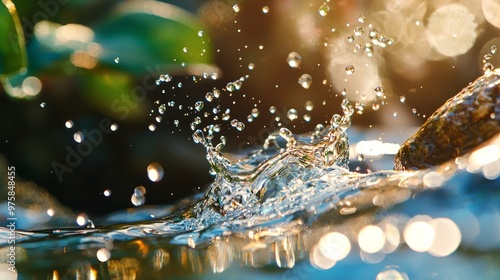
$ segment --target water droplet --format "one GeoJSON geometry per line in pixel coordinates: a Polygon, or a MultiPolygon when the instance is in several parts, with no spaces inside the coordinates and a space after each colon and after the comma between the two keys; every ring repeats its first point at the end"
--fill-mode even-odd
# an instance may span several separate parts
{"type": "Polygon", "coordinates": [[[412,108],[412,113],[416,114],[417,113],[417,109],[416,108],[412,108]]]}
{"type": "Polygon", "coordinates": [[[138,196],[135,192],[131,197],[131,201],[134,206],[140,206],[144,204],[145,202],[145,196],[138,196]]]}
{"type": "Polygon", "coordinates": [[[103,194],[105,195],[103,196],[109,197],[112,193],[110,189],[105,189],[107,190],[104,190],[103,194]]]}
{"type": "Polygon", "coordinates": [[[251,70],[253,70],[255,68],[255,64],[253,63],[249,63],[248,65],[248,69],[251,70]]]}
{"type": "Polygon", "coordinates": [[[398,116],[398,112],[396,111],[394,112],[393,113],[393,117],[397,117],[398,116]]]}
{"type": "Polygon", "coordinates": [[[80,226],[85,226],[86,224],[87,226],[88,220],[89,222],[88,217],[85,213],[82,213],[78,215],[76,219],[76,223],[80,226]]]}
{"type": "Polygon", "coordinates": [[[406,98],[403,94],[401,97],[400,95],[400,101],[401,103],[405,103],[406,98]]]}
{"type": "Polygon", "coordinates": [[[364,108],[363,104],[357,102],[356,104],[355,102],[355,107],[357,111],[357,114],[362,114],[364,110],[364,108]]]}
{"type": "Polygon", "coordinates": [[[166,110],[166,106],[165,104],[161,104],[158,108],[158,111],[160,114],[164,114],[166,110]]]}
{"type": "Polygon", "coordinates": [[[483,71],[485,75],[487,75],[491,74],[491,72],[495,69],[493,65],[494,64],[492,64],[488,62],[483,65],[483,71]]]}
{"type": "Polygon", "coordinates": [[[183,85],[182,82],[179,82],[177,85],[178,88],[182,88],[183,85]]]}
{"type": "Polygon", "coordinates": [[[292,136],[293,138],[293,134],[289,129],[285,128],[281,128],[279,131],[279,135],[283,138],[288,141],[292,136]]]}
{"type": "Polygon", "coordinates": [[[242,80],[240,79],[241,80],[234,81],[233,84],[235,89],[237,90],[241,89],[242,85],[242,80]]]}
{"type": "Polygon", "coordinates": [[[162,166],[158,163],[157,162],[153,162],[147,166],[147,175],[149,179],[153,182],[158,182],[163,179],[164,174],[164,170],[162,166]]]}
{"type": "Polygon", "coordinates": [[[145,195],[146,193],[146,188],[143,186],[139,186],[134,189],[134,194],[141,196],[145,195]]]}
{"type": "Polygon", "coordinates": [[[203,37],[204,36],[204,32],[205,31],[202,30],[198,31],[198,35],[199,37],[203,37]]]}
{"type": "Polygon", "coordinates": [[[357,26],[354,30],[354,35],[359,36],[361,36],[364,32],[364,31],[363,27],[358,26],[358,28],[357,26]]]}
{"type": "Polygon", "coordinates": [[[349,65],[345,67],[345,73],[348,75],[352,75],[355,71],[355,70],[354,66],[350,65],[349,65]]]}
{"type": "Polygon", "coordinates": [[[347,94],[347,89],[345,88],[343,88],[341,92],[342,97],[343,96],[346,96],[347,94]]]}
{"type": "Polygon", "coordinates": [[[171,76],[168,74],[161,74],[159,77],[158,81],[157,82],[158,85],[160,82],[167,82],[167,83],[171,81],[172,80],[172,76],[171,76]]]}
{"type": "Polygon", "coordinates": [[[187,47],[183,47],[183,49],[182,49],[184,53],[187,53],[188,52],[188,48],[187,47]]]}
{"type": "Polygon", "coordinates": [[[364,23],[365,21],[365,16],[361,15],[358,17],[358,22],[360,23],[364,23]]]}
{"type": "Polygon", "coordinates": [[[233,82],[231,82],[226,85],[226,90],[230,92],[232,92],[236,90],[235,86],[233,82]]]}
{"type": "Polygon", "coordinates": [[[174,124],[177,128],[179,125],[179,120],[175,119],[177,120],[174,120],[174,124]]]}
{"type": "Polygon", "coordinates": [[[491,54],[495,54],[497,50],[497,46],[496,45],[492,45],[490,51],[491,54]]]}
{"type": "Polygon", "coordinates": [[[372,57],[374,49],[373,48],[372,44],[370,43],[366,43],[365,46],[364,51],[367,56],[372,57]]]}
{"type": "Polygon", "coordinates": [[[259,48],[261,50],[265,47],[263,45],[259,45],[258,49],[259,48]]]}
{"type": "Polygon", "coordinates": [[[105,263],[103,262],[107,262],[110,259],[111,255],[111,253],[106,248],[102,248],[97,251],[96,256],[99,261],[105,263]]]}
{"type": "Polygon", "coordinates": [[[79,132],[74,133],[73,138],[75,142],[80,143],[84,140],[84,135],[81,131],[77,131],[79,132]]]}
{"type": "Polygon", "coordinates": [[[253,108],[251,111],[252,118],[253,117],[255,118],[258,117],[260,113],[258,109],[257,108],[253,108]]]}
{"type": "Polygon", "coordinates": [[[67,120],[65,123],[65,127],[68,128],[72,128],[74,124],[72,120],[67,120]]]}
{"type": "Polygon", "coordinates": [[[212,102],[214,98],[214,96],[212,92],[207,92],[205,96],[205,97],[208,102],[212,102]]]}
{"type": "Polygon", "coordinates": [[[303,121],[309,122],[311,120],[311,116],[308,114],[304,114],[303,119],[305,120],[303,121]]]}
{"type": "Polygon", "coordinates": [[[372,108],[375,112],[376,111],[380,108],[380,104],[376,103],[374,103],[372,104],[372,108]]]}
{"type": "Polygon", "coordinates": [[[114,123],[113,122],[110,126],[110,128],[112,131],[116,131],[118,128],[118,124],[114,123]]]}
{"type": "Polygon", "coordinates": [[[312,111],[314,107],[313,102],[311,101],[306,101],[305,105],[305,109],[308,111],[312,111]]]}
{"type": "Polygon", "coordinates": [[[307,74],[304,74],[299,77],[298,82],[303,88],[308,89],[309,89],[312,83],[312,79],[311,75],[307,74]]]}
{"type": "Polygon", "coordinates": [[[269,7],[267,6],[263,6],[262,8],[262,12],[265,14],[267,14],[269,11],[269,7]]]}
{"type": "Polygon", "coordinates": [[[193,134],[193,140],[196,144],[197,143],[205,144],[205,138],[202,130],[198,129],[193,134]]]}
{"type": "MultiPolygon", "coordinates": [[[[353,43],[355,40],[356,39],[352,36],[348,36],[347,39],[349,43],[353,43]]],[[[360,49],[359,48],[358,46],[360,45],[357,45],[356,49],[360,49]]]]}
{"type": "Polygon", "coordinates": [[[237,14],[240,10],[240,7],[236,4],[234,4],[232,8],[233,8],[233,9],[237,14]]]}
{"type": "Polygon", "coordinates": [[[245,124],[242,122],[238,122],[236,126],[236,129],[240,131],[241,131],[245,128],[245,124]]]}
{"type": "Polygon", "coordinates": [[[252,115],[248,115],[247,117],[247,121],[249,122],[253,122],[254,119],[252,115]]]}
{"type": "Polygon", "coordinates": [[[162,117],[160,116],[156,116],[155,120],[159,123],[162,121],[162,117]]]}
{"type": "Polygon", "coordinates": [[[271,114],[274,114],[276,111],[277,110],[275,106],[270,106],[269,111],[271,114]]]}
{"type": "Polygon", "coordinates": [[[114,62],[118,64],[120,60],[119,56],[118,58],[117,56],[114,60],[114,62]]]}
{"type": "Polygon", "coordinates": [[[155,131],[156,129],[156,125],[154,124],[150,124],[148,127],[150,131],[155,131]]]}
{"type": "Polygon", "coordinates": [[[202,110],[204,106],[204,103],[201,101],[197,101],[195,104],[195,108],[197,112],[198,110],[198,112],[202,110]]]}
{"type": "Polygon", "coordinates": [[[41,108],[45,108],[46,104],[45,102],[41,102],[40,105],[41,108]]]}
{"type": "Polygon", "coordinates": [[[292,121],[298,118],[298,113],[296,109],[290,109],[287,113],[287,117],[292,121]]]}
{"type": "Polygon", "coordinates": [[[378,86],[374,89],[376,93],[377,98],[378,97],[382,97],[384,94],[384,90],[381,86],[378,86]]]}
{"type": "Polygon", "coordinates": [[[329,6],[326,2],[324,3],[319,7],[318,12],[321,15],[319,16],[323,16],[323,17],[327,15],[330,10],[330,7],[329,6]]]}
{"type": "Polygon", "coordinates": [[[238,120],[237,119],[233,119],[233,121],[232,119],[230,123],[232,127],[236,127],[238,123],[238,120]]]}
{"type": "Polygon", "coordinates": [[[170,101],[166,104],[168,104],[168,106],[173,107],[175,106],[175,101],[170,101]]]}
{"type": "Polygon", "coordinates": [[[302,59],[301,55],[296,52],[290,52],[287,58],[287,63],[288,63],[290,67],[294,68],[298,68],[300,66],[302,59]]]}

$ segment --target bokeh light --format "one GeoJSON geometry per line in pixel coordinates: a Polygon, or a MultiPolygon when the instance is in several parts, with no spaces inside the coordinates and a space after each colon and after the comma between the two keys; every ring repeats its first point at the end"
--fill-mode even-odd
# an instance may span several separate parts
{"type": "Polygon", "coordinates": [[[338,261],[344,259],[349,253],[351,249],[351,244],[348,238],[344,234],[337,232],[331,232],[322,236],[318,244],[319,249],[324,256],[332,260],[338,261]]]}
{"type": "Polygon", "coordinates": [[[500,28],[500,1],[498,0],[482,0],[482,9],[485,17],[488,22],[493,25],[499,28],[500,28]]]}
{"type": "Polygon", "coordinates": [[[105,262],[109,260],[111,255],[111,253],[106,248],[102,248],[98,250],[96,254],[97,259],[101,262],[105,262]]]}
{"type": "Polygon", "coordinates": [[[405,273],[401,273],[398,271],[394,269],[388,269],[386,270],[381,272],[377,275],[375,279],[378,280],[407,280],[408,278],[408,277],[405,273]]]}
{"type": "Polygon", "coordinates": [[[431,255],[438,257],[444,257],[449,255],[457,249],[460,244],[461,240],[461,234],[460,230],[456,224],[451,220],[447,218],[437,218],[432,220],[430,224],[434,227],[435,233],[434,241],[432,245],[428,251],[431,255]]]}
{"type": "Polygon", "coordinates": [[[413,250],[417,252],[424,252],[428,250],[432,245],[434,241],[435,235],[435,231],[433,226],[427,222],[420,220],[410,221],[406,226],[403,233],[404,239],[408,246],[413,250]]]}
{"type": "Polygon", "coordinates": [[[470,50],[476,41],[477,35],[477,24],[474,15],[470,12],[466,6],[458,4],[450,4],[435,10],[429,18],[426,30],[429,41],[434,48],[436,50],[443,55],[451,57],[463,54],[470,50]]]}
{"type": "Polygon", "coordinates": [[[384,247],[386,239],[384,231],[380,227],[372,225],[369,225],[364,227],[359,231],[358,236],[358,244],[362,250],[368,253],[375,253],[379,251],[384,247]]]}
{"type": "Polygon", "coordinates": [[[318,269],[325,270],[332,268],[336,263],[337,261],[327,257],[323,255],[318,245],[315,245],[311,250],[309,255],[310,259],[310,262],[312,266],[318,269]]]}

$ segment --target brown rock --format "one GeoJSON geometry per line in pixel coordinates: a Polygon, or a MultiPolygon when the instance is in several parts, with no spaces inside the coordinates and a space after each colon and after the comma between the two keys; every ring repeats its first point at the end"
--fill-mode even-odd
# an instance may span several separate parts
{"type": "Polygon", "coordinates": [[[412,170],[425,168],[443,163],[449,160],[466,153],[472,149],[500,132],[500,69],[496,69],[480,77],[448,101],[432,114],[415,135],[411,137],[402,145],[395,158],[395,170],[412,170]]]}

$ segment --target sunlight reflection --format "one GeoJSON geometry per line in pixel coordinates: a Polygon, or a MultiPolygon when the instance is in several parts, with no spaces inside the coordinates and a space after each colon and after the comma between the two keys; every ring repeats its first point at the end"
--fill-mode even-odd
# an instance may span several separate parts
{"type": "Polygon", "coordinates": [[[432,219],[431,224],[434,228],[435,232],[434,242],[428,251],[431,255],[438,257],[444,257],[449,255],[457,249],[460,244],[461,240],[461,234],[460,230],[456,224],[451,220],[447,218],[437,218],[433,220],[432,219]]]}
{"type": "Polygon", "coordinates": [[[384,247],[386,238],[384,231],[380,227],[372,225],[368,225],[361,229],[358,234],[358,244],[362,250],[368,253],[375,253],[379,251],[384,247]]]}
{"type": "Polygon", "coordinates": [[[476,41],[477,35],[477,24],[474,16],[465,6],[458,4],[450,4],[435,10],[429,18],[427,26],[427,37],[434,48],[443,55],[451,57],[463,54],[470,50],[476,41]]]}
{"type": "Polygon", "coordinates": [[[349,253],[351,249],[351,244],[348,238],[344,234],[336,232],[331,232],[322,236],[318,244],[319,249],[324,256],[332,260],[338,261],[344,259],[349,253]]]}
{"type": "Polygon", "coordinates": [[[495,26],[500,28],[500,1],[496,0],[482,0],[482,8],[484,15],[488,22],[495,26]]]}
{"type": "Polygon", "coordinates": [[[318,269],[325,270],[332,268],[336,263],[336,260],[333,260],[324,256],[321,251],[318,245],[316,245],[311,249],[310,254],[310,262],[312,266],[318,269]]]}
{"type": "Polygon", "coordinates": [[[401,273],[398,271],[394,269],[389,269],[379,273],[376,277],[376,280],[407,280],[408,278],[408,277],[405,273],[401,273]]]}
{"type": "Polygon", "coordinates": [[[392,155],[395,155],[401,146],[399,144],[389,143],[384,143],[380,141],[376,140],[371,140],[373,141],[361,141],[356,144],[355,150],[357,154],[361,154],[367,156],[392,155]]]}
{"type": "Polygon", "coordinates": [[[413,220],[408,223],[405,228],[403,233],[405,241],[409,247],[413,250],[417,252],[424,252],[430,249],[433,244],[435,236],[435,231],[432,225],[425,221],[419,220],[413,220]]]}

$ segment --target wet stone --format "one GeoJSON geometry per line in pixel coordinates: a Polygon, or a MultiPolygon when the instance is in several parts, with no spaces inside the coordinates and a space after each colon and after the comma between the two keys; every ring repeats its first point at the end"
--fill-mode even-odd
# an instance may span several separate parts
{"type": "Polygon", "coordinates": [[[500,68],[488,72],[469,85],[434,112],[414,136],[410,137],[402,146],[395,157],[395,170],[412,170],[425,168],[437,165],[464,154],[494,136],[500,132],[500,68]]]}

